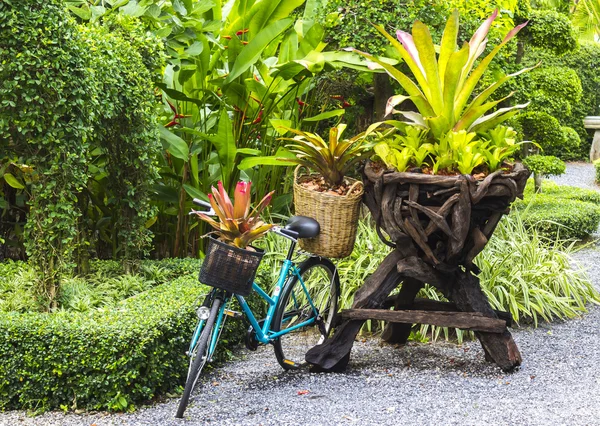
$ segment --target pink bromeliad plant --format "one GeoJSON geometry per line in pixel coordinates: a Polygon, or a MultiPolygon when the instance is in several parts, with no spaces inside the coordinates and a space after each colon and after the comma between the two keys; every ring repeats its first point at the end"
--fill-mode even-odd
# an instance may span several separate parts
{"type": "Polygon", "coordinates": [[[218,190],[212,186],[212,193],[208,195],[209,201],[219,220],[218,222],[200,212],[195,213],[216,230],[211,233],[217,234],[222,241],[242,249],[246,248],[255,240],[266,234],[273,226],[262,221],[260,215],[266,206],[270,203],[274,191],[267,194],[255,208],[251,210],[251,182],[240,181],[236,185],[233,204],[222,183],[218,181],[218,190]]]}
{"type": "Polygon", "coordinates": [[[413,74],[413,80],[392,65],[373,55],[349,48],[369,60],[369,68],[384,70],[402,86],[406,94],[392,96],[387,103],[387,113],[398,113],[405,119],[398,126],[407,136],[412,137],[412,131],[406,131],[406,127],[419,128],[418,141],[409,145],[396,141],[388,146],[376,145],[375,150],[385,163],[400,169],[424,163],[435,169],[468,173],[479,165],[485,165],[490,172],[495,167],[501,167],[503,160],[509,158],[519,148],[507,139],[497,142],[485,135],[528,105],[524,104],[495,109],[513,93],[501,99],[489,100],[490,96],[507,80],[531,69],[527,68],[502,77],[474,96],[474,91],[494,57],[527,23],[520,24],[508,32],[500,44],[494,47],[485,57],[481,58],[487,46],[487,35],[498,13],[497,9],[461,48],[457,44],[459,21],[458,12],[454,11],[448,20],[441,41],[438,55],[428,27],[418,20],[413,25],[412,34],[398,30],[395,38],[381,26],[375,25],[376,29],[387,38],[413,74]],[[396,110],[397,106],[409,99],[418,111],[396,110]],[[493,165],[486,160],[489,156],[488,150],[499,158],[493,165]],[[469,140],[468,144],[459,144],[459,148],[453,147],[452,141],[469,140]],[[420,156],[419,161],[415,161],[416,154],[420,156]]]}

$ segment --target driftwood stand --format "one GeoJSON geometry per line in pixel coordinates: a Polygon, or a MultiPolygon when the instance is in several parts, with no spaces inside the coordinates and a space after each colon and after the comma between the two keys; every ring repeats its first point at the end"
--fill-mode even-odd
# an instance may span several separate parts
{"type": "Polygon", "coordinates": [[[496,171],[479,182],[470,176],[443,176],[377,170],[374,164],[368,162],[364,170],[365,192],[364,201],[372,213],[380,238],[393,249],[377,269],[356,293],[352,309],[341,312],[341,322],[331,339],[307,352],[306,359],[318,369],[326,371],[341,371],[346,367],[354,339],[366,319],[380,319],[388,322],[381,338],[391,343],[406,343],[413,323],[417,323],[460,328],[474,331],[481,343],[487,360],[494,362],[504,370],[508,371],[521,364],[521,355],[507,327],[511,325],[511,314],[493,310],[481,289],[473,259],[485,246],[501,218],[515,199],[522,196],[530,172],[518,162],[511,172],[496,171]],[[414,299],[425,283],[436,287],[451,303],[414,299]],[[397,296],[388,296],[401,283],[401,287],[397,296]],[[387,240],[380,229],[385,231],[392,241],[387,240]]]}

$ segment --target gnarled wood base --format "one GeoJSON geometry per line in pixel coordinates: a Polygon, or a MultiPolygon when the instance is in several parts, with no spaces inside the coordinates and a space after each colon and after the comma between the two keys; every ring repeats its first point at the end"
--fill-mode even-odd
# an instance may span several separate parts
{"type": "MultiPolygon", "coordinates": [[[[498,319],[498,314],[491,307],[480,287],[478,277],[469,272],[458,269],[450,273],[442,273],[415,256],[412,247],[406,246],[402,249],[395,249],[389,254],[356,294],[353,309],[379,309],[384,307],[389,294],[401,281],[405,282],[395,303],[396,309],[405,309],[412,306],[417,292],[425,284],[415,277],[426,277],[428,283],[435,286],[462,312],[475,312],[489,318],[498,319]]],[[[356,336],[365,320],[346,318],[341,324],[330,339],[323,344],[312,348],[306,355],[306,360],[317,367],[318,371],[342,371],[349,361],[349,355],[356,336]]],[[[475,331],[476,335],[483,347],[487,360],[493,361],[505,371],[509,371],[521,364],[521,355],[508,329],[495,327],[496,332],[475,331]]],[[[388,341],[400,343],[406,342],[411,324],[389,324],[384,333],[384,338],[388,341]]],[[[477,329],[465,322],[462,327],[477,329]]],[[[506,325],[506,314],[502,320],[506,325]]]]}

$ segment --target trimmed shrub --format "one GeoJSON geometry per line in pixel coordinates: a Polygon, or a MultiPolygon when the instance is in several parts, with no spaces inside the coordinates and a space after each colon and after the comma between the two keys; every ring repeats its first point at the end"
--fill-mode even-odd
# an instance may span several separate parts
{"type": "Polygon", "coordinates": [[[562,239],[583,239],[596,232],[600,224],[600,192],[567,186],[560,186],[548,181],[543,182],[541,194],[535,194],[531,180],[527,185],[524,200],[514,203],[515,208],[522,212],[522,220],[527,227],[534,228],[551,240],[562,239]]]}
{"type": "Polygon", "coordinates": [[[144,224],[155,215],[149,203],[150,187],[158,175],[154,161],[161,148],[158,133],[156,103],[153,84],[164,57],[158,53],[162,47],[161,41],[125,18],[108,26],[79,26],[66,10],[63,1],[7,0],[0,3],[0,153],[11,161],[28,165],[28,177],[18,185],[28,196],[26,200],[28,214],[24,239],[28,255],[39,272],[40,295],[45,295],[49,306],[55,307],[61,278],[89,258],[90,240],[101,233],[91,224],[106,223],[112,227],[111,255],[134,261],[150,246],[150,232],[144,224]],[[92,206],[92,199],[101,205],[92,206]]]}
{"type": "Polygon", "coordinates": [[[579,135],[576,130],[570,127],[566,126],[561,127],[563,134],[564,138],[564,142],[563,147],[561,158],[567,161],[572,160],[579,158],[580,146],[581,140],[579,135]]]}
{"type": "MultiPolygon", "coordinates": [[[[580,137],[582,142],[579,149],[578,159],[587,159],[593,134],[588,134],[583,125],[583,118],[588,115],[600,115],[600,80],[596,71],[600,68],[600,43],[582,43],[579,48],[562,56],[558,56],[549,51],[534,49],[527,53],[526,59],[522,65],[531,66],[541,61],[543,67],[565,67],[576,71],[581,83],[582,93],[580,101],[572,104],[572,112],[570,116],[560,113],[556,116],[562,124],[570,127],[576,130],[580,137]]],[[[526,86],[520,85],[516,87],[511,86],[511,90],[516,90],[519,101],[528,99],[528,90],[526,86]]],[[[515,78],[519,82],[524,80],[529,76],[525,75],[515,78]]]]}
{"type": "Polygon", "coordinates": [[[531,111],[519,115],[517,119],[519,127],[522,131],[522,139],[533,142],[540,146],[544,155],[556,156],[560,158],[565,142],[565,134],[562,129],[558,120],[545,112],[535,111],[531,111]]]}
{"type": "Polygon", "coordinates": [[[519,90],[517,94],[517,103],[531,101],[529,109],[535,111],[543,111],[556,118],[563,124],[567,124],[575,105],[580,101],[582,94],[582,87],[581,82],[575,70],[566,67],[556,66],[537,68],[529,73],[525,73],[520,79],[519,90]]]}
{"type": "Polygon", "coordinates": [[[536,155],[532,155],[523,159],[523,163],[534,173],[546,176],[555,175],[559,175],[564,174],[566,170],[566,166],[564,162],[558,158],[553,156],[536,155]]]}
{"type": "MultiPolygon", "coordinates": [[[[27,409],[42,411],[53,409],[126,410],[147,402],[158,396],[179,391],[185,380],[188,364],[185,352],[197,320],[195,309],[211,288],[197,282],[200,260],[187,258],[156,261],[143,261],[139,276],[122,275],[122,265],[113,261],[94,261],[91,265],[96,279],[105,276],[108,280],[131,279],[135,282],[158,277],[165,283],[129,298],[113,306],[81,312],[59,311],[55,313],[0,313],[0,333],[3,337],[0,343],[0,410],[15,409],[27,409]]],[[[222,361],[231,356],[231,348],[242,340],[246,331],[246,323],[238,321],[227,321],[215,355],[216,361],[222,361]]],[[[20,274],[25,273],[20,281],[26,282],[35,279],[35,272],[23,262],[0,263],[0,291],[4,284],[20,274]]],[[[265,303],[253,293],[247,300],[258,319],[265,315],[265,303]]],[[[30,297],[20,289],[12,299],[0,292],[0,303],[19,303],[15,298],[30,297]]],[[[81,282],[86,283],[82,278],[72,278],[81,282]]],[[[266,267],[267,278],[272,279],[266,267]]]]}
{"type": "Polygon", "coordinates": [[[5,314],[0,316],[0,332],[3,336],[0,347],[0,409],[28,409],[43,410],[65,408],[124,410],[135,404],[146,402],[158,395],[173,391],[183,383],[187,369],[186,344],[195,324],[194,303],[200,293],[208,290],[191,277],[184,277],[169,284],[165,284],[127,300],[114,309],[92,311],[86,314],[59,312],[52,314],[5,314]]]}
{"type": "Polygon", "coordinates": [[[596,173],[596,177],[595,179],[597,183],[600,183],[600,160],[596,160],[594,163],[596,173]]]}
{"type": "Polygon", "coordinates": [[[577,48],[577,39],[574,28],[570,21],[568,16],[553,10],[532,10],[529,16],[529,22],[519,35],[519,39],[526,39],[531,46],[547,49],[558,55],[560,55],[577,48]]]}

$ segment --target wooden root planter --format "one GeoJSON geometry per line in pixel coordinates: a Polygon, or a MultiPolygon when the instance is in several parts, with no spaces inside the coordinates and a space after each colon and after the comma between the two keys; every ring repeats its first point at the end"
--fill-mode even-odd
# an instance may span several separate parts
{"type": "Polygon", "coordinates": [[[389,322],[382,337],[390,343],[405,343],[413,322],[473,330],[481,342],[487,360],[495,362],[503,369],[508,371],[521,364],[521,356],[507,328],[509,314],[493,311],[481,289],[473,259],[482,251],[502,217],[516,198],[521,197],[530,172],[518,162],[510,173],[497,171],[478,181],[468,175],[444,176],[377,170],[372,163],[367,163],[364,172],[365,192],[364,201],[371,212],[381,239],[394,248],[377,269],[356,293],[352,309],[341,313],[342,320],[333,337],[323,344],[312,348],[306,355],[307,361],[324,370],[336,371],[345,368],[354,339],[366,318],[384,319],[389,322]],[[434,286],[452,302],[448,305],[415,303],[415,297],[425,283],[434,286]],[[395,311],[390,311],[389,294],[401,283],[400,291],[392,303],[395,311]],[[385,230],[391,241],[380,231],[385,230]]]}
{"type": "Polygon", "coordinates": [[[300,247],[307,252],[331,258],[340,258],[347,257],[352,253],[356,237],[360,205],[364,190],[363,183],[350,178],[344,178],[351,185],[348,194],[344,196],[327,194],[307,189],[299,183],[306,179],[311,179],[311,175],[298,175],[299,167],[295,170],[294,193],[295,215],[311,217],[320,224],[320,232],[318,237],[298,240],[300,247]]]}

